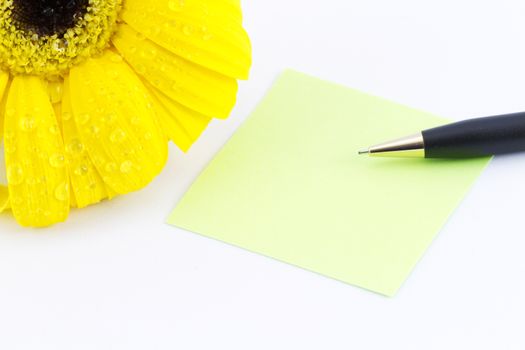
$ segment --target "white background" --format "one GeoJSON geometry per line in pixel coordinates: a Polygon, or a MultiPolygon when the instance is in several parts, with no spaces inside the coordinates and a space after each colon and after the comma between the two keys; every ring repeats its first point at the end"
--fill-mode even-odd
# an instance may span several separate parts
{"type": "Polygon", "coordinates": [[[253,39],[254,61],[252,79],[241,86],[238,105],[229,121],[215,123],[186,156],[173,149],[167,169],[145,190],[88,209],[72,212],[68,222],[46,230],[27,230],[19,227],[10,215],[0,214],[0,349],[98,349],[404,349],[525,349],[525,155],[497,158],[484,173],[395,298],[388,298],[165,225],[165,218],[201,170],[255,106],[282,68],[290,67],[454,119],[525,110],[525,2],[521,0],[395,0],[253,0],[244,2],[246,25],[253,39]]]}

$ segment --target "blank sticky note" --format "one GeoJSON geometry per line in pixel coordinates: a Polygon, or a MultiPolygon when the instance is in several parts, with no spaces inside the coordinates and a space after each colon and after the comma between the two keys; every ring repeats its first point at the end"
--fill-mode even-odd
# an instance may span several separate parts
{"type": "Polygon", "coordinates": [[[442,118],[354,90],[288,70],[278,80],[259,106],[198,178],[170,216],[169,223],[184,229],[220,240],[360,287],[391,296],[397,291],[416,263],[487,164],[489,159],[454,160],[380,159],[357,155],[357,151],[371,144],[402,136],[445,123],[442,118]]]}

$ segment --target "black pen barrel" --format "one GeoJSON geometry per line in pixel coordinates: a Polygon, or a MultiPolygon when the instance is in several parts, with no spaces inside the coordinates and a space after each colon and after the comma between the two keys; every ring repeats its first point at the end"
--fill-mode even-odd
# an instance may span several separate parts
{"type": "Polygon", "coordinates": [[[511,114],[473,119],[458,122],[423,131],[422,133],[424,141],[425,153],[425,158],[463,158],[478,157],[511,153],[525,151],[525,112],[511,114]]]}

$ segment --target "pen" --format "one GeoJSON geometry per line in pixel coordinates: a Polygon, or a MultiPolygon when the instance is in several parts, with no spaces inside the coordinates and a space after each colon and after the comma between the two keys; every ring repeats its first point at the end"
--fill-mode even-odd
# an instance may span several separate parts
{"type": "Polygon", "coordinates": [[[360,150],[359,154],[377,157],[400,157],[423,158],[466,158],[487,156],[525,151],[525,112],[516,113],[497,116],[470,119],[426,130],[413,135],[372,146],[365,150],[360,150]]]}

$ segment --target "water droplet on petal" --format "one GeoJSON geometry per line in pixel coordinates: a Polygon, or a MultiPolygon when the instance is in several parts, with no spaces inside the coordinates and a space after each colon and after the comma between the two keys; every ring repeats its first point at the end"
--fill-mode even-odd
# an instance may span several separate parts
{"type": "Polygon", "coordinates": [[[183,0],[169,0],[168,5],[169,9],[172,11],[176,12],[180,12],[183,8],[185,4],[185,1],[183,0]]]}
{"type": "Polygon", "coordinates": [[[49,159],[49,162],[52,167],[59,168],[63,167],[65,164],[65,158],[63,154],[61,153],[55,153],[57,154],[53,154],[49,159]]]}
{"type": "Polygon", "coordinates": [[[79,176],[85,176],[89,172],[89,168],[86,164],[82,164],[75,169],[74,173],[79,176]]]}
{"type": "Polygon", "coordinates": [[[107,124],[112,124],[116,121],[117,117],[114,113],[109,113],[102,117],[102,121],[107,124]]]}
{"type": "Polygon", "coordinates": [[[89,130],[94,137],[97,137],[98,136],[100,132],[100,128],[99,127],[95,125],[91,125],[89,129],[89,130]]]}
{"type": "Polygon", "coordinates": [[[62,112],[62,120],[65,121],[69,121],[71,119],[72,115],[70,112],[62,112]]]}
{"type": "Polygon", "coordinates": [[[17,145],[11,144],[5,144],[5,151],[10,154],[11,154],[15,153],[17,149],[16,146],[17,145]]]}
{"type": "Polygon", "coordinates": [[[79,139],[75,138],[76,139],[72,139],[70,143],[67,146],[67,150],[72,153],[79,153],[83,151],[84,150],[84,146],[79,139]]]}
{"type": "Polygon", "coordinates": [[[55,190],[54,194],[56,199],[59,201],[66,201],[69,197],[69,184],[68,184],[64,182],[56,187],[55,190]]]}
{"type": "Polygon", "coordinates": [[[126,137],[126,134],[122,129],[118,128],[111,133],[110,138],[111,142],[116,143],[122,142],[126,137]]]}
{"type": "Polygon", "coordinates": [[[122,61],[123,60],[121,55],[117,54],[113,54],[115,55],[111,55],[110,60],[115,63],[118,63],[122,61]]]}
{"type": "Polygon", "coordinates": [[[16,206],[20,206],[23,202],[23,200],[21,196],[18,196],[11,198],[11,203],[16,206]]]}
{"type": "Polygon", "coordinates": [[[50,126],[48,130],[49,130],[50,133],[54,135],[58,134],[59,130],[58,126],[57,125],[54,125],[50,126]]]}
{"type": "Polygon", "coordinates": [[[7,167],[7,178],[9,185],[17,185],[21,184],[24,180],[24,172],[22,168],[19,164],[12,164],[7,167]]]}
{"type": "Polygon", "coordinates": [[[144,75],[146,72],[146,68],[144,64],[139,64],[136,66],[136,70],[139,74],[144,75]]]}
{"type": "Polygon", "coordinates": [[[105,169],[107,172],[111,173],[116,171],[117,169],[117,164],[113,162],[110,162],[106,164],[105,169]]]}
{"type": "Polygon", "coordinates": [[[82,125],[86,124],[89,120],[90,119],[90,115],[87,113],[82,113],[78,115],[77,119],[78,123],[82,125]]]}
{"type": "Polygon", "coordinates": [[[130,161],[129,160],[122,162],[120,167],[120,171],[125,174],[126,174],[132,171],[133,165],[134,164],[130,161]]]}
{"type": "Polygon", "coordinates": [[[212,39],[213,38],[213,34],[211,34],[206,26],[202,26],[201,28],[202,38],[204,41],[208,41],[212,39]]]}
{"type": "Polygon", "coordinates": [[[188,25],[184,25],[182,29],[183,33],[188,36],[192,35],[194,31],[194,29],[191,25],[187,24],[188,25]]]}
{"type": "Polygon", "coordinates": [[[63,84],[60,82],[50,82],[48,87],[51,103],[56,104],[54,103],[58,103],[62,100],[63,88],[63,84]]]}
{"type": "Polygon", "coordinates": [[[31,131],[36,128],[37,124],[36,119],[32,116],[28,115],[20,119],[20,122],[19,123],[20,129],[27,132],[31,131]]]}

